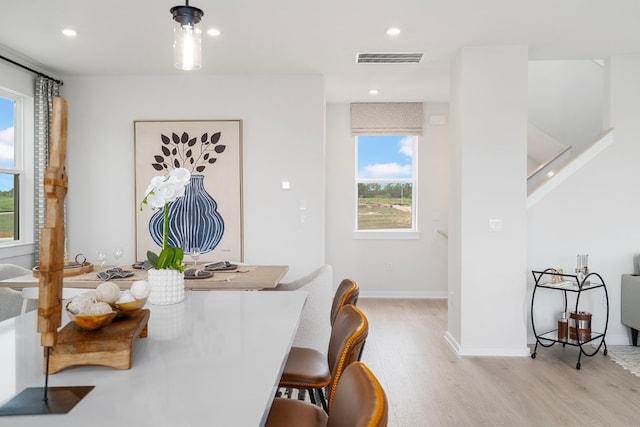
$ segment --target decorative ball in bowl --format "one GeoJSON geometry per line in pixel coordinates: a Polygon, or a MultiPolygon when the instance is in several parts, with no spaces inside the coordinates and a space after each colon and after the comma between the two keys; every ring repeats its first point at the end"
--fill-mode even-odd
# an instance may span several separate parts
{"type": "Polygon", "coordinates": [[[117,314],[108,304],[98,302],[85,305],[82,310],[77,309],[82,305],[77,301],[73,301],[84,295],[79,295],[79,296],[68,302],[66,306],[67,313],[70,320],[83,330],[90,331],[96,330],[112,322],[117,314]]]}

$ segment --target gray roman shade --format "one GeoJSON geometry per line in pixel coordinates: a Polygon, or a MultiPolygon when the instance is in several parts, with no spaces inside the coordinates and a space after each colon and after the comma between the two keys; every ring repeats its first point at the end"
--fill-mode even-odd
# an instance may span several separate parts
{"type": "Polygon", "coordinates": [[[351,125],[352,135],[422,135],[424,118],[423,111],[423,103],[351,103],[351,125]]]}

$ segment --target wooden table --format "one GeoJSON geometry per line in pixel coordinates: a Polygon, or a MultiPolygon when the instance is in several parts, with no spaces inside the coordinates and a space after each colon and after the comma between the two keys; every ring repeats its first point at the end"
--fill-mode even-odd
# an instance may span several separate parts
{"type": "MultiPolygon", "coordinates": [[[[296,330],[306,296],[306,292],[188,292],[184,302],[169,306],[145,306],[151,310],[147,337],[139,339],[135,345],[131,370],[119,370],[96,366],[79,366],[65,369],[49,377],[49,386],[96,386],[68,414],[0,417],[0,426],[34,426],[68,427],[73,426],[111,427],[116,426],[263,426],[296,330]]],[[[36,330],[36,312],[29,313],[0,322],[0,406],[27,387],[41,387],[45,384],[42,369],[43,353],[36,330]]],[[[68,319],[63,314],[63,325],[68,319]]]]}
{"type": "MultiPolygon", "coordinates": [[[[185,279],[185,288],[191,290],[211,290],[215,289],[226,290],[255,290],[275,288],[282,279],[288,270],[288,266],[239,266],[239,270],[223,271],[215,271],[212,278],[200,279],[185,279]]],[[[64,277],[63,288],[88,288],[93,289],[103,281],[97,277],[97,270],[86,274],[64,277]]],[[[26,275],[0,281],[0,286],[21,289],[27,287],[38,287],[38,280],[32,275],[26,275]]],[[[123,289],[128,289],[135,280],[147,280],[147,271],[133,269],[129,266],[121,267],[126,270],[134,271],[134,276],[123,279],[112,279],[111,281],[118,284],[123,289]]]]}

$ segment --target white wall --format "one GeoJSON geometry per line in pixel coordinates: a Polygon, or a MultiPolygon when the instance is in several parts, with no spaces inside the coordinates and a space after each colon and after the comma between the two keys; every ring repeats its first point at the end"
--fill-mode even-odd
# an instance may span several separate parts
{"type": "Polygon", "coordinates": [[[342,279],[348,277],[356,279],[361,287],[361,294],[371,296],[412,297],[446,297],[447,285],[446,259],[447,255],[447,239],[436,232],[447,227],[448,205],[448,160],[447,125],[428,125],[427,117],[432,114],[447,114],[447,106],[443,104],[425,104],[425,122],[424,135],[419,138],[418,159],[419,164],[418,183],[418,223],[420,238],[413,240],[358,240],[353,238],[356,208],[355,181],[355,141],[350,129],[350,108],[348,104],[328,104],[327,109],[327,208],[326,261],[333,266],[335,286],[342,279]],[[392,264],[392,270],[386,270],[388,262],[392,264]]]}
{"type": "Polygon", "coordinates": [[[449,267],[449,322],[447,338],[460,355],[526,355],[525,295],[526,187],[524,176],[526,165],[527,106],[527,48],[520,46],[463,48],[452,65],[451,90],[451,199],[449,267]],[[489,230],[489,218],[502,221],[502,230],[496,233],[489,230]]]}
{"type": "Polygon", "coordinates": [[[316,75],[286,75],[272,76],[250,75],[202,75],[194,73],[180,76],[140,76],[64,77],[63,95],[69,101],[69,121],[67,166],[69,178],[68,207],[69,254],[84,253],[93,261],[96,249],[123,246],[125,251],[123,262],[133,262],[135,210],[140,201],[134,199],[133,120],[223,119],[239,119],[243,120],[244,262],[256,264],[284,264],[290,266],[286,281],[310,272],[325,262],[324,247],[324,111],[325,107],[323,77],[316,75]],[[301,223],[299,209],[301,199],[306,201],[306,221],[301,223]],[[291,181],[291,191],[282,191],[280,186],[283,179],[291,181]]]}
{"type": "MultiPolygon", "coordinates": [[[[590,270],[601,274],[607,285],[610,303],[609,326],[607,337],[607,344],[628,344],[630,340],[627,328],[620,323],[620,275],[633,272],[633,255],[640,252],[640,199],[637,195],[637,186],[640,181],[640,120],[640,85],[637,80],[640,73],[640,55],[612,57],[610,61],[610,123],[614,130],[614,143],[585,167],[566,180],[547,196],[528,211],[528,270],[543,270],[549,267],[561,267],[566,272],[573,272],[576,265],[576,254],[588,253],[590,270]]],[[[604,304],[599,296],[585,298],[585,305],[579,309],[593,312],[593,324],[603,324],[604,304]]],[[[560,299],[555,298],[555,311],[546,319],[536,319],[536,325],[540,322],[553,323],[561,310],[560,299]]],[[[533,279],[529,273],[528,294],[532,291],[533,279]]],[[[529,342],[535,340],[529,327],[529,342]]]]}
{"type": "Polygon", "coordinates": [[[603,108],[604,74],[602,66],[591,60],[554,60],[550,61],[529,61],[529,122],[559,141],[563,145],[573,147],[573,152],[577,154],[597,136],[603,129],[603,108]]]}

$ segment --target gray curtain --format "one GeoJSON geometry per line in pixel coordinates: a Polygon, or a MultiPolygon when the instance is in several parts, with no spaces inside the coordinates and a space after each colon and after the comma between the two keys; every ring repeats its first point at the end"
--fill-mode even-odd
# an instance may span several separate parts
{"type": "Polygon", "coordinates": [[[35,254],[35,264],[39,265],[40,230],[45,224],[46,202],[43,181],[49,158],[49,147],[50,125],[52,113],[53,98],[60,95],[60,84],[50,79],[44,77],[38,76],[35,82],[35,89],[34,112],[35,116],[34,149],[34,182],[35,188],[34,195],[35,199],[34,204],[34,232],[35,254]]]}

